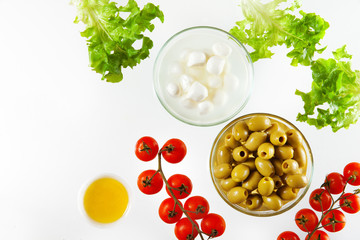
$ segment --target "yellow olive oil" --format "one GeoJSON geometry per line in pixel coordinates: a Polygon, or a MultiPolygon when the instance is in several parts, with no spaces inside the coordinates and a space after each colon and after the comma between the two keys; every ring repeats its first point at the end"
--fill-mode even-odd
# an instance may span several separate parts
{"type": "Polygon", "coordinates": [[[85,192],[83,200],[84,208],[85,212],[90,218],[96,222],[105,224],[114,222],[121,218],[124,214],[128,206],[129,198],[128,193],[125,187],[122,183],[115,179],[110,177],[104,177],[97,179],[89,185],[85,192]]]}

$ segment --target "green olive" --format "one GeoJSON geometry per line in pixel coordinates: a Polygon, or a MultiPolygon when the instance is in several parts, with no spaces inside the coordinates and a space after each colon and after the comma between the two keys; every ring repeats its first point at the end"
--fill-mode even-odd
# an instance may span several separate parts
{"type": "Polygon", "coordinates": [[[265,142],[266,143],[262,143],[258,148],[257,152],[259,157],[263,159],[271,159],[274,155],[275,151],[274,147],[271,143],[265,142]]]}
{"type": "Polygon", "coordinates": [[[252,117],[247,123],[248,127],[250,131],[262,131],[267,129],[271,127],[271,121],[268,117],[260,115],[259,115],[252,117]]]}
{"type": "Polygon", "coordinates": [[[249,137],[245,143],[244,146],[250,151],[256,151],[260,145],[266,141],[267,135],[265,132],[252,132],[249,137]]]}
{"type": "Polygon", "coordinates": [[[303,146],[299,146],[299,147],[294,148],[294,155],[293,159],[297,161],[299,165],[300,168],[306,168],[307,166],[307,157],[306,152],[303,146]]]}
{"type": "Polygon", "coordinates": [[[237,141],[231,133],[228,133],[225,137],[225,145],[231,148],[232,149],[233,149],[240,145],[240,142],[237,141]]]}
{"type": "Polygon", "coordinates": [[[283,160],[282,167],[283,173],[288,174],[298,174],[300,173],[299,166],[298,162],[292,159],[288,159],[284,161],[283,160]]]}
{"type": "Polygon", "coordinates": [[[275,148],[275,157],[282,160],[288,159],[292,159],[294,154],[294,150],[292,146],[288,145],[283,145],[285,146],[279,146],[275,148]]]}
{"type": "Polygon", "coordinates": [[[233,126],[232,130],[232,134],[237,141],[244,142],[246,141],[249,135],[249,131],[248,127],[244,121],[239,121],[233,126]]]}
{"type": "Polygon", "coordinates": [[[218,164],[225,163],[230,163],[232,160],[232,156],[231,149],[229,147],[222,145],[224,146],[220,146],[217,150],[217,162],[218,164]]]}
{"type": "Polygon", "coordinates": [[[284,200],[293,200],[297,197],[298,189],[289,187],[285,185],[283,186],[277,190],[277,194],[284,200]]]}
{"type": "Polygon", "coordinates": [[[273,131],[270,135],[270,141],[273,145],[277,146],[281,146],[285,145],[285,144],[287,141],[287,136],[285,132],[283,131],[273,131]]]}
{"type": "Polygon", "coordinates": [[[258,156],[255,160],[255,163],[257,171],[264,176],[269,177],[270,177],[274,176],[275,172],[275,169],[271,161],[259,158],[258,156]]]}
{"type": "Polygon", "coordinates": [[[246,207],[251,210],[255,210],[261,207],[262,205],[262,197],[258,194],[251,194],[251,196],[250,194],[245,202],[246,207]]]}
{"type": "Polygon", "coordinates": [[[272,123],[271,127],[265,130],[265,132],[269,135],[275,131],[282,131],[282,130],[278,122],[272,122],[272,123]]]}
{"type": "Polygon", "coordinates": [[[270,177],[264,177],[259,181],[258,186],[258,192],[263,196],[268,196],[272,193],[273,193],[275,186],[273,179],[270,177]]]}
{"type": "Polygon", "coordinates": [[[241,182],[245,180],[249,175],[250,174],[250,170],[249,167],[242,164],[238,164],[240,165],[235,166],[231,172],[231,178],[236,182],[241,182]]]}
{"type": "Polygon", "coordinates": [[[282,201],[280,197],[274,192],[271,195],[267,196],[263,196],[262,195],[263,203],[267,208],[272,210],[277,211],[282,207],[282,201]]]}
{"type": "Polygon", "coordinates": [[[223,179],[229,177],[231,173],[232,169],[232,166],[230,164],[226,163],[222,163],[214,167],[214,176],[219,179],[223,179]]]}
{"type": "Polygon", "coordinates": [[[249,158],[244,162],[241,164],[248,166],[251,172],[252,171],[256,170],[255,162],[255,158],[251,157],[249,158]]]}
{"type": "Polygon", "coordinates": [[[282,166],[283,160],[277,159],[272,159],[271,161],[275,169],[275,174],[279,176],[282,176],[284,174],[282,168],[282,166]]]}
{"type": "Polygon", "coordinates": [[[295,148],[303,145],[303,140],[302,135],[298,131],[294,129],[291,129],[286,132],[286,133],[288,141],[287,142],[292,146],[295,148]]]}
{"type": "Polygon", "coordinates": [[[257,171],[255,170],[256,171],[252,171],[247,179],[242,183],[242,187],[246,188],[247,190],[251,191],[255,190],[258,186],[259,181],[261,180],[263,176],[257,171]]]}
{"type": "Polygon", "coordinates": [[[308,182],[308,180],[306,176],[301,174],[298,174],[294,175],[288,175],[286,178],[286,182],[289,187],[296,188],[302,188],[307,186],[308,182]]]}
{"type": "Polygon", "coordinates": [[[236,186],[237,186],[238,183],[236,182],[231,178],[225,178],[227,179],[222,179],[220,182],[220,186],[221,186],[223,190],[228,191],[232,188],[236,186]]]}
{"type": "Polygon", "coordinates": [[[245,162],[249,156],[249,152],[244,146],[240,146],[233,149],[232,156],[235,161],[240,162],[245,162]]]}
{"type": "Polygon", "coordinates": [[[227,197],[230,202],[236,204],[243,202],[246,200],[249,194],[248,195],[248,190],[245,189],[245,188],[238,186],[239,187],[235,187],[229,190],[227,194],[227,197]]]}
{"type": "Polygon", "coordinates": [[[276,175],[272,177],[273,181],[274,181],[275,189],[277,189],[284,185],[284,184],[280,176],[276,175]]]}

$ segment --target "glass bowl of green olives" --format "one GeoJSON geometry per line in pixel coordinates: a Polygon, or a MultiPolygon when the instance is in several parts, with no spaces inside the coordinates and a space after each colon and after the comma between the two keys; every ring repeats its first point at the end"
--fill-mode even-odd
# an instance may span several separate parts
{"type": "Polygon", "coordinates": [[[313,172],[313,155],[308,142],[299,129],[290,122],[278,116],[266,113],[255,113],[242,116],[232,121],[223,128],[217,136],[213,144],[210,157],[210,169],[212,180],[219,195],[233,208],[245,214],[256,216],[272,216],[280,214],[292,208],[304,197],[311,183],[313,172]]]}

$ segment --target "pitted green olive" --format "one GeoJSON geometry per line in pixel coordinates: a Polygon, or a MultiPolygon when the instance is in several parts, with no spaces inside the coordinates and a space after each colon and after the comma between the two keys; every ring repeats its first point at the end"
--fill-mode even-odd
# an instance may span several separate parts
{"type": "Polygon", "coordinates": [[[232,154],[233,159],[238,162],[245,162],[249,156],[249,152],[244,146],[240,146],[233,149],[232,154]]]}
{"type": "Polygon", "coordinates": [[[271,159],[274,155],[275,151],[274,147],[271,143],[265,142],[266,143],[262,143],[258,148],[257,153],[260,158],[265,159],[271,159]]]}
{"type": "Polygon", "coordinates": [[[214,172],[214,176],[219,179],[223,179],[229,177],[232,171],[232,167],[231,165],[227,163],[222,163],[224,164],[220,164],[216,166],[215,165],[214,172]]]}
{"type": "Polygon", "coordinates": [[[295,129],[291,129],[286,132],[286,133],[288,140],[287,142],[294,148],[299,147],[303,145],[303,139],[301,134],[295,129]]]}
{"type": "Polygon", "coordinates": [[[292,159],[288,159],[284,161],[283,161],[282,165],[282,169],[285,174],[298,174],[300,173],[299,166],[298,162],[292,159]]]}
{"type": "Polygon", "coordinates": [[[227,179],[222,179],[220,182],[220,184],[223,190],[228,191],[232,188],[236,186],[237,186],[238,183],[236,182],[231,178],[225,178],[227,179]]]}
{"type": "Polygon", "coordinates": [[[296,198],[297,197],[298,189],[290,187],[285,185],[277,190],[277,194],[284,200],[292,200],[296,198]]]}
{"type": "Polygon", "coordinates": [[[259,158],[258,156],[255,160],[255,163],[257,171],[264,176],[269,177],[270,177],[274,176],[275,172],[275,170],[273,164],[272,165],[271,161],[259,158]]]}
{"type": "Polygon", "coordinates": [[[285,173],[283,173],[282,166],[283,160],[277,159],[272,159],[271,161],[275,169],[275,173],[277,176],[281,176],[285,173]]]}
{"type": "Polygon", "coordinates": [[[256,151],[260,145],[266,141],[267,135],[265,132],[254,132],[252,133],[251,133],[244,145],[249,151],[256,151]]]}
{"type": "Polygon", "coordinates": [[[293,159],[297,161],[299,165],[300,168],[306,168],[307,166],[307,156],[305,150],[303,146],[299,146],[294,149],[294,155],[293,159]]]}
{"type": "Polygon", "coordinates": [[[236,140],[242,142],[246,141],[249,135],[249,130],[247,124],[243,121],[239,121],[233,126],[232,130],[232,134],[236,140]]]}
{"type": "Polygon", "coordinates": [[[245,162],[244,162],[241,164],[248,166],[251,171],[257,170],[256,169],[255,162],[255,158],[253,157],[248,158],[245,162]]]}
{"type": "Polygon", "coordinates": [[[308,182],[308,180],[306,176],[301,174],[297,174],[295,175],[291,175],[287,176],[286,181],[286,182],[289,187],[296,188],[302,188],[307,186],[308,182]]]}
{"type": "Polygon", "coordinates": [[[248,195],[248,190],[247,190],[244,188],[239,186],[232,188],[229,192],[228,190],[227,196],[228,200],[232,203],[237,204],[245,201],[247,198],[249,194],[248,195]]]}
{"type": "Polygon", "coordinates": [[[260,115],[259,115],[252,117],[247,123],[248,127],[250,131],[263,131],[271,127],[271,121],[268,117],[260,115]]]}
{"type": "Polygon", "coordinates": [[[278,122],[272,122],[272,123],[271,127],[265,130],[265,132],[269,135],[271,135],[273,132],[278,131],[283,131],[278,122]]]}
{"type": "Polygon", "coordinates": [[[272,193],[273,193],[275,186],[273,179],[270,177],[264,177],[259,181],[258,186],[258,192],[263,196],[268,196],[272,193]]]}
{"type": "Polygon", "coordinates": [[[285,145],[285,144],[287,141],[287,136],[285,132],[283,131],[273,131],[270,135],[270,141],[273,145],[277,146],[281,146],[285,145]]]}
{"type": "Polygon", "coordinates": [[[294,150],[292,146],[288,145],[283,145],[285,146],[280,146],[275,148],[275,157],[282,160],[288,159],[292,159],[294,155],[294,150]]]}
{"type": "Polygon", "coordinates": [[[240,144],[234,137],[231,133],[228,133],[225,137],[225,145],[231,148],[232,149],[233,149],[240,145],[240,144]]]}
{"type": "Polygon", "coordinates": [[[274,192],[271,195],[267,196],[262,196],[263,202],[265,206],[269,209],[276,211],[278,211],[282,206],[282,201],[280,197],[274,192]]]}
{"type": "Polygon", "coordinates": [[[249,175],[250,173],[250,168],[242,164],[238,164],[240,165],[235,166],[231,172],[231,178],[236,182],[241,182],[245,180],[249,175]]]}
{"type": "Polygon", "coordinates": [[[263,176],[257,171],[255,170],[256,171],[252,171],[248,178],[242,183],[242,187],[246,188],[247,190],[251,191],[255,190],[258,186],[259,181],[261,180],[263,176]]]}
{"type": "Polygon", "coordinates": [[[281,178],[279,177],[281,176],[276,175],[272,177],[273,181],[274,181],[275,189],[277,189],[283,186],[284,183],[283,182],[281,178]]]}
{"type": "Polygon", "coordinates": [[[231,149],[229,147],[222,145],[224,146],[220,146],[217,151],[217,162],[218,164],[225,163],[230,163],[232,160],[232,156],[231,149]]]}
{"type": "Polygon", "coordinates": [[[261,207],[262,205],[262,197],[258,194],[251,194],[251,196],[250,194],[245,202],[246,207],[251,210],[255,210],[261,207]]]}

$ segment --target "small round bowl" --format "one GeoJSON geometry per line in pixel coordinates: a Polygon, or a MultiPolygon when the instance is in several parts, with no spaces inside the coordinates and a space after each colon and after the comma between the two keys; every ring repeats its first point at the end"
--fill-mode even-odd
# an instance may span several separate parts
{"type": "Polygon", "coordinates": [[[237,39],[227,32],[217,28],[206,26],[199,26],[186,29],[179,32],[167,40],[159,52],[155,62],[153,75],[155,92],[160,102],[163,106],[172,116],[181,121],[191,125],[200,126],[213,126],[224,122],[230,119],[240,112],[245,106],[248,101],[251,94],[253,83],[253,64],[249,55],[245,48],[237,39]]]}
{"type": "MultiPolygon", "coordinates": [[[[217,136],[213,144],[210,157],[210,172],[213,183],[218,193],[225,202],[233,208],[241,212],[249,215],[262,217],[278,215],[287,211],[296,205],[305,195],[311,183],[313,172],[313,158],[311,149],[308,142],[298,128],[288,121],[278,116],[266,113],[255,113],[242,116],[232,121],[223,128],[217,136]],[[248,159],[243,162],[237,156],[238,162],[233,159],[233,150],[238,146],[246,146],[253,147],[247,141],[247,139],[234,142],[232,140],[240,130],[233,131],[236,129],[242,129],[240,122],[244,124],[246,129],[255,122],[254,119],[260,119],[255,118],[250,122],[253,117],[266,116],[271,122],[271,126],[276,126],[275,122],[286,132],[291,129],[296,130],[302,140],[302,158],[299,157],[299,146],[289,141],[290,137],[287,137],[286,142],[284,146],[297,146],[292,147],[295,153],[293,158],[299,163],[301,172],[284,174],[282,176],[275,163],[277,159],[281,159],[279,151],[275,145],[275,155],[266,161],[271,162],[274,167],[275,171],[271,177],[274,181],[275,185],[280,184],[273,191],[275,199],[270,201],[281,202],[280,207],[276,207],[271,209],[262,203],[259,208],[251,210],[248,206],[252,204],[252,200],[248,196],[257,194],[263,201],[264,197],[259,192],[258,187],[253,187],[244,194],[247,198],[243,201],[234,203],[234,200],[230,201],[228,196],[233,197],[234,195],[228,194],[233,185],[224,186],[225,180],[221,186],[221,180],[226,179],[233,178],[234,176],[228,174],[221,176],[218,165],[225,162],[229,162],[232,170],[236,165],[244,164],[250,167],[250,177],[253,171],[261,172],[261,178],[266,178],[259,169],[260,164],[256,165],[254,159],[260,158],[261,153],[256,150],[249,151],[248,155],[248,159]],[[285,193],[284,188],[279,192],[280,186],[289,186],[290,182],[290,175],[297,175],[297,174],[306,176],[307,182],[305,185],[298,188],[291,186],[290,190],[291,200],[282,199],[284,197],[289,196],[289,192],[285,193]],[[219,147],[224,147],[230,151],[232,157],[228,158],[219,157],[219,147]],[[216,175],[213,171],[217,171],[216,175]],[[252,163],[252,171],[251,168],[251,161],[252,163]]],[[[271,143],[270,138],[271,127],[266,130],[252,130],[266,133],[266,138],[265,142],[271,143]]],[[[239,182],[235,185],[248,188],[250,180],[246,183],[249,177],[239,182]]],[[[285,165],[281,164],[286,160],[280,160],[280,168],[285,165]]],[[[248,137],[253,131],[249,130],[248,137]]],[[[253,186],[261,186],[256,184],[253,186]]]]}

